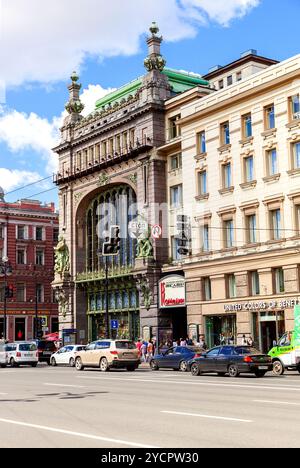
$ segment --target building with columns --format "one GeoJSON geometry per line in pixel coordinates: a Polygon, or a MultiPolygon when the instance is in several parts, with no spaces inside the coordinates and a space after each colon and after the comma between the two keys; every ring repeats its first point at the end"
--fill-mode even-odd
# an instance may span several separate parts
{"type": "MultiPolygon", "coordinates": [[[[121,246],[120,255],[108,259],[108,299],[110,335],[114,337],[137,339],[141,334],[145,337],[158,335],[160,329],[171,329],[174,316],[170,311],[160,311],[158,303],[158,283],[161,277],[161,268],[168,260],[168,235],[153,241],[150,234],[151,225],[162,224],[164,214],[156,208],[167,204],[167,177],[166,158],[158,153],[158,148],[165,144],[167,132],[169,138],[176,138],[178,130],[176,118],[165,124],[165,102],[197,86],[199,96],[204,96],[212,92],[207,82],[198,75],[168,69],[160,51],[162,39],[158,34],[159,30],[153,23],[147,42],[149,54],[145,60],[146,74],[99,100],[93,113],[86,118],[81,115],[83,108],[79,95],[81,86],[75,73],[71,77],[69,101],[66,106],[68,113],[61,131],[61,142],[54,150],[59,155],[59,170],[54,180],[59,189],[60,207],[60,251],[57,255],[56,274],[53,286],[59,299],[60,321],[60,334],[67,330],[73,330],[77,340],[83,342],[105,336],[106,287],[105,276],[105,262],[102,254],[103,238],[111,225],[121,225],[121,246]],[[111,327],[112,323],[117,324],[116,328],[111,327]]],[[[182,332],[186,334],[186,324],[178,319],[182,332]]]]}
{"type": "MultiPolygon", "coordinates": [[[[196,96],[196,88],[168,100],[165,105],[166,113],[165,119],[177,118],[178,136],[161,147],[158,153],[166,158],[168,167],[167,188],[169,199],[169,256],[173,260],[163,267],[163,273],[184,275],[186,283],[186,317],[189,335],[194,338],[205,337],[209,347],[219,343],[221,335],[240,343],[244,335],[253,337],[257,346],[268,352],[274,341],[285,331],[293,330],[294,323],[293,307],[300,301],[299,279],[300,249],[300,55],[279,63],[265,59],[260,61],[260,70],[254,67],[251,75],[246,58],[228,66],[212,72],[212,76],[206,75],[206,79],[211,79],[216,91],[206,96],[196,96]],[[190,255],[180,256],[176,220],[183,212],[191,224],[190,255]],[[219,87],[215,84],[226,78],[226,73],[241,78],[219,87]],[[248,69],[244,76],[241,66],[248,69]]],[[[247,57],[252,65],[255,58],[252,53],[247,57]]]]}

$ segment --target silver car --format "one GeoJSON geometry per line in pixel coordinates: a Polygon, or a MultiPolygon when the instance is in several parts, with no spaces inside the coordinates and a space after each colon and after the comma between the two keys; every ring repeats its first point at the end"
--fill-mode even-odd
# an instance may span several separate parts
{"type": "Polygon", "coordinates": [[[12,367],[17,367],[21,365],[29,365],[33,367],[36,367],[38,363],[38,352],[36,344],[32,342],[16,342],[14,343],[9,343],[5,345],[6,353],[6,362],[12,367]]]}

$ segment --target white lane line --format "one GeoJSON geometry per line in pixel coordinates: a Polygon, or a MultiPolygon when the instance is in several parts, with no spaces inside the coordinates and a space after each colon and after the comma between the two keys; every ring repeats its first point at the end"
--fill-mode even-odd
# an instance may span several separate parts
{"type": "Polygon", "coordinates": [[[180,412],[172,411],[161,411],[161,413],[167,414],[184,416],[195,417],[203,418],[207,419],[211,419],[227,421],[235,422],[252,423],[254,422],[251,420],[247,420],[234,418],[224,417],[215,416],[199,414],[191,413],[180,412]]]}
{"type": "Polygon", "coordinates": [[[12,420],[0,418],[0,423],[10,424],[25,427],[57,433],[89,439],[96,440],[104,442],[110,442],[116,444],[126,445],[131,446],[137,448],[158,448],[160,447],[137,443],[116,439],[98,436],[91,434],[76,432],[63,429],[60,429],[52,427],[33,424],[12,420]]]}
{"type": "Polygon", "coordinates": [[[279,401],[265,400],[253,400],[253,402],[257,403],[268,404],[285,405],[296,406],[300,406],[300,403],[292,402],[279,401]]]}
{"type": "Polygon", "coordinates": [[[111,380],[116,381],[126,381],[134,383],[138,382],[147,383],[163,383],[168,384],[172,383],[180,385],[206,386],[215,387],[240,388],[255,389],[276,390],[280,390],[295,391],[300,392],[300,386],[278,386],[256,385],[236,384],[214,383],[206,381],[200,382],[179,381],[173,380],[149,379],[128,378],[110,377],[95,377],[83,376],[79,376],[76,378],[83,379],[99,381],[107,381],[111,380]]]}
{"type": "Polygon", "coordinates": [[[47,383],[43,383],[43,385],[48,386],[59,387],[76,388],[88,388],[85,386],[73,385],[65,384],[47,383]]]}

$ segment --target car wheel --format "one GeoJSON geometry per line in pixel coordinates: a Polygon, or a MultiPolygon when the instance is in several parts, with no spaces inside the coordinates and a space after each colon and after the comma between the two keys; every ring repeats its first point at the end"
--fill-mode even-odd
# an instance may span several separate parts
{"type": "Polygon", "coordinates": [[[7,365],[3,364],[2,363],[1,368],[6,368],[6,366],[7,365]]]}
{"type": "Polygon", "coordinates": [[[156,361],[152,360],[150,363],[150,367],[152,371],[158,371],[159,369],[158,365],[157,365],[156,361]]]}
{"type": "Polygon", "coordinates": [[[100,369],[103,372],[105,372],[109,371],[109,367],[108,362],[106,358],[102,358],[99,365],[100,369]]]}
{"type": "Polygon", "coordinates": [[[57,364],[55,358],[52,358],[51,360],[51,364],[53,367],[57,366],[57,364]]]}
{"type": "Polygon", "coordinates": [[[51,364],[50,360],[48,360],[46,361],[48,366],[52,365],[51,364]]]}
{"type": "Polygon", "coordinates": [[[182,361],[180,364],[179,369],[181,372],[187,372],[187,363],[186,361],[182,361]]]}
{"type": "Polygon", "coordinates": [[[282,363],[278,360],[277,360],[273,362],[273,373],[278,376],[284,375],[285,369],[282,363]]]}
{"type": "Polygon", "coordinates": [[[71,358],[69,361],[69,365],[70,367],[74,367],[75,366],[75,362],[74,358],[71,358]]]}
{"type": "Polygon", "coordinates": [[[298,365],[297,370],[299,374],[300,372],[300,365],[298,365]]]}
{"type": "Polygon", "coordinates": [[[197,376],[201,375],[201,373],[199,365],[195,363],[194,362],[191,366],[191,373],[193,376],[197,376]]]}
{"type": "Polygon", "coordinates": [[[239,371],[237,366],[233,364],[231,364],[228,369],[229,376],[235,378],[239,376],[239,371]]]}
{"type": "Polygon", "coordinates": [[[265,373],[267,372],[258,370],[256,371],[255,372],[255,376],[258,378],[262,378],[267,374],[265,373]]]}
{"type": "Polygon", "coordinates": [[[82,363],[81,358],[77,358],[75,362],[75,364],[76,370],[81,371],[85,370],[84,369],[84,367],[82,363]]]}
{"type": "Polygon", "coordinates": [[[133,372],[137,369],[136,368],[135,366],[128,366],[127,369],[127,371],[132,372],[133,372]]]}
{"type": "Polygon", "coordinates": [[[12,359],[11,357],[10,362],[10,366],[13,367],[17,367],[17,365],[13,357],[12,359]]]}

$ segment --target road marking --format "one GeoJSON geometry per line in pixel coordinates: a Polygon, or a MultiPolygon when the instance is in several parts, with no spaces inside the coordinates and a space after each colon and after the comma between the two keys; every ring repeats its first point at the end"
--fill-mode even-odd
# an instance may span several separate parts
{"type": "Polygon", "coordinates": [[[234,422],[253,423],[253,421],[252,420],[248,420],[233,418],[225,417],[213,416],[200,414],[190,413],[181,412],[171,411],[161,411],[161,413],[168,414],[184,416],[199,417],[199,418],[212,419],[228,421],[234,422]]]}
{"type": "Polygon", "coordinates": [[[42,385],[49,386],[58,387],[62,387],[79,388],[88,388],[85,386],[74,385],[64,384],[49,383],[45,383],[42,385]]]}
{"type": "Polygon", "coordinates": [[[236,384],[216,383],[208,381],[199,382],[195,382],[172,380],[150,379],[129,378],[111,377],[102,376],[102,377],[79,376],[76,378],[82,379],[86,379],[98,381],[99,380],[103,381],[107,380],[120,381],[126,381],[136,383],[136,382],[149,383],[163,383],[168,384],[172,383],[180,385],[208,386],[217,387],[237,388],[258,389],[275,390],[300,391],[300,386],[278,386],[256,385],[236,384]]]}
{"type": "Polygon", "coordinates": [[[290,402],[279,401],[263,400],[253,400],[253,402],[267,404],[285,405],[298,406],[300,406],[300,403],[290,402]]]}
{"type": "Polygon", "coordinates": [[[60,429],[52,427],[33,424],[12,420],[0,418],[0,422],[19,426],[25,427],[42,430],[50,432],[58,433],[83,438],[96,440],[106,442],[110,442],[116,444],[126,445],[131,446],[137,448],[158,448],[160,447],[137,443],[116,439],[98,436],[90,434],[76,432],[63,429],[60,429]]]}

